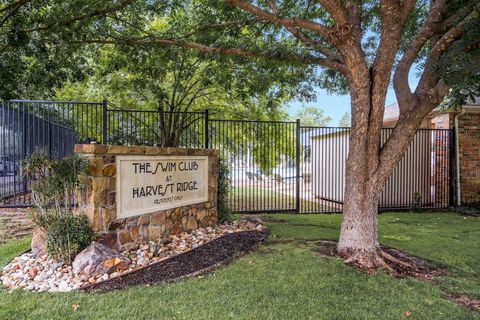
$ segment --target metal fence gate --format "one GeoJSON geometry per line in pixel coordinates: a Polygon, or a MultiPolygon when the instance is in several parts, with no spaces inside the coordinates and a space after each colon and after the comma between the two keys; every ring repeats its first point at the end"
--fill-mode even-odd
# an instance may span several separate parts
{"type": "MultiPolygon", "coordinates": [[[[268,212],[333,213],[342,211],[345,179],[345,166],[349,145],[350,128],[316,127],[301,126],[300,121],[255,121],[210,119],[207,112],[169,112],[130,110],[109,107],[106,103],[31,101],[16,101],[0,102],[0,207],[31,205],[29,182],[24,179],[22,173],[22,160],[34,152],[42,150],[55,159],[72,153],[75,143],[96,143],[187,147],[192,148],[214,148],[220,150],[221,157],[227,162],[230,172],[231,191],[228,199],[230,208],[235,212],[268,212]]],[[[410,208],[414,206],[425,208],[448,208],[453,200],[451,181],[452,155],[452,134],[450,130],[432,129],[420,129],[385,186],[380,201],[380,210],[394,210],[410,208]]],[[[385,142],[393,129],[382,129],[381,143],[385,142]]]]}
{"type": "Polygon", "coordinates": [[[229,207],[236,212],[298,212],[297,189],[298,177],[296,163],[297,147],[296,138],[297,124],[293,122],[218,120],[209,120],[209,139],[211,148],[219,149],[222,158],[228,163],[230,170],[231,191],[229,198],[229,207]]]}

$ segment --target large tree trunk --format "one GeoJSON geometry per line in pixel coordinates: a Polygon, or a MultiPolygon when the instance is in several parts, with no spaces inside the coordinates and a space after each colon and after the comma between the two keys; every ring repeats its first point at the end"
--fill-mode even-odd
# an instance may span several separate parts
{"type": "Polygon", "coordinates": [[[349,151],[346,168],[346,180],[343,211],[343,217],[337,250],[338,254],[344,258],[347,263],[363,268],[371,269],[378,268],[390,268],[385,260],[402,263],[381,250],[377,235],[377,222],[379,198],[386,182],[413,139],[417,130],[430,108],[424,103],[422,108],[418,108],[417,112],[410,113],[408,117],[400,119],[395,131],[390,135],[387,148],[380,148],[381,126],[377,123],[383,119],[383,98],[371,94],[361,81],[352,91],[352,126],[349,151]],[[377,112],[381,106],[382,112],[377,112]]]}
{"type": "Polygon", "coordinates": [[[345,202],[343,210],[343,218],[337,251],[345,259],[347,263],[370,269],[386,266],[382,256],[377,236],[378,197],[379,198],[378,192],[369,186],[367,181],[364,179],[365,175],[361,176],[354,173],[348,175],[349,177],[345,192],[345,202]]]}
{"type": "Polygon", "coordinates": [[[367,163],[371,161],[368,155],[359,155],[351,152],[347,161],[347,176],[345,190],[345,202],[343,208],[343,218],[337,250],[347,263],[369,269],[381,267],[385,267],[386,265],[382,257],[380,246],[377,236],[377,222],[378,210],[379,188],[371,183],[376,179],[368,174],[368,168],[367,163]]]}
{"type": "Polygon", "coordinates": [[[381,190],[377,185],[375,174],[379,161],[379,149],[381,129],[381,125],[377,124],[379,116],[383,118],[383,106],[375,106],[381,108],[380,112],[372,112],[375,104],[382,103],[383,99],[372,97],[367,74],[365,80],[352,83],[351,105],[353,117],[349,151],[346,169],[346,181],[343,211],[343,218],[337,252],[349,263],[365,268],[377,268],[386,266],[382,256],[377,236],[378,201],[381,190]]]}

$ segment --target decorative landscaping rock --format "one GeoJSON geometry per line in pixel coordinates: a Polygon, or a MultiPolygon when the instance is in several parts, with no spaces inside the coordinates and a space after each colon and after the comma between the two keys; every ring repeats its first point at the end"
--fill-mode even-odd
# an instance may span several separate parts
{"type": "Polygon", "coordinates": [[[90,277],[104,274],[108,274],[120,270],[127,269],[130,262],[130,260],[116,251],[94,241],[93,243],[77,255],[72,265],[74,273],[82,273],[90,277]]]}
{"type": "Polygon", "coordinates": [[[226,223],[211,227],[197,229],[192,232],[166,236],[147,243],[133,242],[129,244],[125,250],[120,253],[98,243],[94,243],[78,255],[72,266],[54,260],[46,255],[40,255],[34,256],[31,251],[15,258],[1,270],[0,283],[9,290],[20,289],[38,292],[66,292],[82,288],[90,284],[95,284],[116,277],[125,273],[169,258],[191,250],[227,234],[244,231],[263,231],[267,229],[257,221],[250,221],[242,220],[230,223],[226,223]],[[114,259],[122,259],[121,263],[114,259]]]}
{"type": "Polygon", "coordinates": [[[43,255],[47,253],[45,241],[45,235],[44,231],[39,228],[35,228],[32,232],[31,250],[33,255],[35,256],[39,256],[43,255]]]}

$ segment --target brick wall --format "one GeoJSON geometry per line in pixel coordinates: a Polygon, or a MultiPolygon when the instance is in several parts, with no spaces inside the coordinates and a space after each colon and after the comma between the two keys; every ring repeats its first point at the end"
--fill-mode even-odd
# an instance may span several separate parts
{"type": "MultiPolygon", "coordinates": [[[[435,204],[449,203],[445,200],[449,199],[449,189],[451,177],[450,176],[450,154],[451,142],[450,137],[451,131],[442,131],[440,132],[434,131],[432,132],[433,138],[433,148],[434,166],[431,175],[432,183],[435,187],[434,198],[435,204]]],[[[431,129],[451,129],[454,124],[454,113],[444,113],[435,115],[431,120],[431,129]]]]}
{"type": "Polygon", "coordinates": [[[82,154],[88,159],[88,177],[87,182],[82,191],[78,193],[79,206],[78,211],[87,215],[95,232],[100,235],[99,242],[117,249],[121,248],[133,241],[139,241],[144,242],[156,239],[168,234],[175,234],[191,231],[201,227],[211,226],[217,224],[217,211],[216,207],[217,195],[218,160],[218,151],[214,150],[175,148],[166,148],[139,146],[130,146],[84,144],[75,146],[75,152],[82,154]],[[143,214],[117,220],[116,207],[116,159],[117,155],[156,155],[179,156],[208,156],[208,201],[201,203],[143,214]]]}
{"type": "Polygon", "coordinates": [[[458,152],[460,161],[462,201],[463,204],[474,203],[480,202],[480,113],[466,113],[459,116],[458,121],[458,126],[459,148],[458,152]]]}

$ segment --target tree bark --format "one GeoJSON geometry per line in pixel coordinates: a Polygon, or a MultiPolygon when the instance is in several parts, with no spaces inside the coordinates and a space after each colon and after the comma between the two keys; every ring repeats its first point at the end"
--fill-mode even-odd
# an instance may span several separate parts
{"type": "Polygon", "coordinates": [[[349,263],[364,268],[372,269],[387,266],[382,257],[377,235],[378,200],[381,189],[375,183],[375,171],[378,167],[379,153],[380,130],[376,130],[375,120],[372,116],[378,117],[383,115],[371,110],[384,107],[376,105],[375,100],[382,101],[382,99],[373,99],[371,92],[372,80],[369,71],[364,69],[352,70],[364,74],[363,78],[356,74],[355,78],[362,81],[352,81],[351,88],[352,125],[349,150],[346,167],[346,181],[343,211],[343,218],[337,252],[349,263]]]}
{"type": "MultiPolygon", "coordinates": [[[[347,263],[363,268],[370,269],[382,268],[391,269],[386,262],[402,263],[381,250],[377,235],[377,220],[379,199],[384,186],[397,164],[405,153],[414,137],[424,118],[440,102],[422,99],[412,106],[409,113],[400,117],[396,127],[386,143],[380,148],[380,142],[381,131],[376,127],[378,112],[371,111],[383,107],[379,104],[385,101],[358,84],[352,91],[352,126],[349,151],[346,168],[346,182],[344,198],[343,217],[337,250],[338,254],[344,258],[347,263]]],[[[383,111],[379,115],[383,117],[383,111]]],[[[368,80],[363,82],[372,83],[368,80]]]]}
{"type": "Polygon", "coordinates": [[[340,237],[337,249],[339,255],[345,259],[346,263],[369,269],[386,267],[386,264],[382,257],[377,235],[378,196],[371,191],[361,192],[355,192],[355,189],[364,188],[363,184],[360,180],[350,185],[345,195],[347,201],[343,211],[343,218],[340,237]]]}

